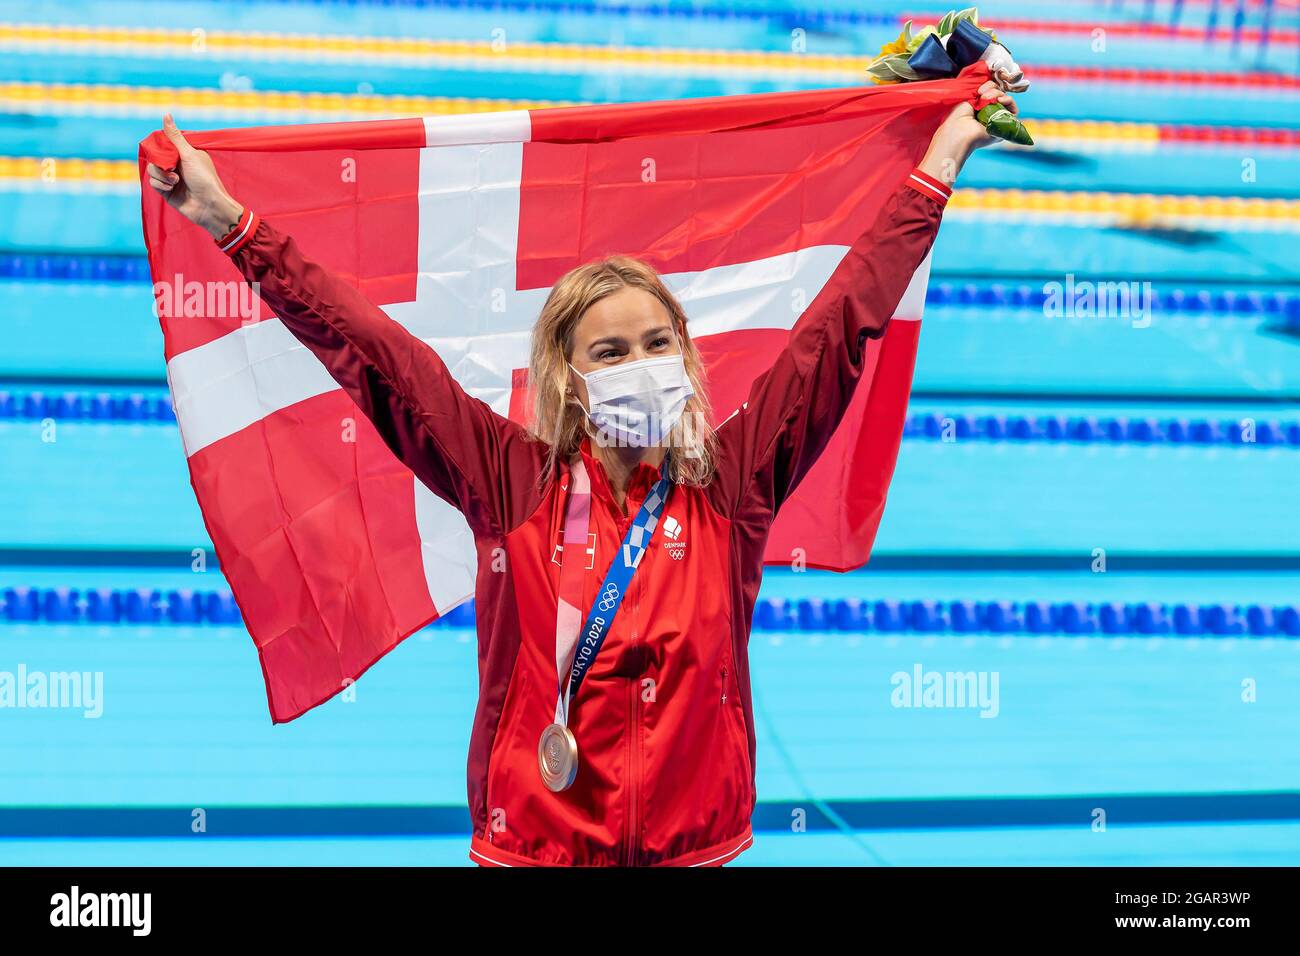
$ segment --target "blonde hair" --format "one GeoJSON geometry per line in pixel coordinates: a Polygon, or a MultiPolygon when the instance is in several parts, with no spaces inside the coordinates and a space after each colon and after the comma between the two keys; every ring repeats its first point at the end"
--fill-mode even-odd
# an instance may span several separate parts
{"type": "Polygon", "coordinates": [[[534,437],[550,446],[546,474],[552,474],[560,461],[569,461],[578,451],[584,435],[595,441],[597,433],[580,401],[568,391],[574,331],[585,312],[597,302],[627,287],[639,288],[655,296],[667,310],[681,346],[685,368],[695,393],[687,402],[681,419],[668,434],[670,454],[669,475],[675,483],[706,485],[714,472],[716,444],[710,418],[703,361],[689,334],[685,312],[654,269],[640,260],[626,256],[612,256],[572,269],[553,286],[532,331],[529,386],[533,393],[533,413],[529,428],[534,437]]]}

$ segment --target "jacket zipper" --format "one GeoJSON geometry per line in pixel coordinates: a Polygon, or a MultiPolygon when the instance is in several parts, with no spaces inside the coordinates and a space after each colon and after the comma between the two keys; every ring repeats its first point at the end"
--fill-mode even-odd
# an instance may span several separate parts
{"type": "Polygon", "coordinates": [[[631,699],[629,706],[630,721],[629,746],[628,815],[628,828],[625,852],[625,865],[635,866],[638,853],[639,818],[638,795],[640,770],[638,734],[639,708],[637,702],[639,698],[636,677],[629,677],[629,687],[631,699]]]}
{"type": "MultiPolygon", "coordinates": [[[[624,853],[625,865],[634,866],[637,860],[640,828],[639,813],[640,756],[639,739],[639,686],[636,674],[628,677],[629,684],[628,731],[626,738],[628,743],[627,758],[628,774],[627,829],[624,853]]],[[[634,649],[638,640],[637,612],[638,607],[635,595],[639,594],[638,580],[634,578],[627,598],[631,615],[630,646],[634,649]]],[[[619,521],[620,541],[631,522],[630,516],[619,521]]]]}

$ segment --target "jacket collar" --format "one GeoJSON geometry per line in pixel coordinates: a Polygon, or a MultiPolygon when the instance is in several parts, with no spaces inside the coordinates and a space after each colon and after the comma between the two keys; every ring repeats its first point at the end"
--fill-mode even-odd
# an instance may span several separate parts
{"type": "MultiPolygon", "coordinates": [[[[584,437],[579,448],[590,479],[592,495],[602,499],[618,513],[620,510],[604,468],[598,459],[593,455],[589,437],[584,437]]],[[[659,469],[641,461],[634,469],[629,479],[626,496],[626,514],[633,514],[640,506],[659,477],[659,469]]]]}

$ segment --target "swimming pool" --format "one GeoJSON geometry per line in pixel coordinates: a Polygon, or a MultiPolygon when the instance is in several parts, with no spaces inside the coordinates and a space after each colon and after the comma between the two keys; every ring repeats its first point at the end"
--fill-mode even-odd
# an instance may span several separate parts
{"type": "MultiPolygon", "coordinates": [[[[1047,75],[1021,102],[1048,132],[1039,151],[994,150],[972,161],[938,242],[907,434],[870,569],[844,575],[774,569],[766,577],[751,647],[760,801],[747,865],[1292,864],[1300,861],[1300,641],[1286,617],[1299,606],[1300,300],[1294,251],[1300,201],[1296,9],[1280,7],[1270,48],[1185,37],[1135,38],[1139,4],[1107,11],[1114,35],[1100,54],[1078,25],[1099,15],[1090,3],[1060,3],[1048,21],[1009,35],[1019,60],[1047,75]],[[1042,300],[1066,280],[1135,282],[1141,308],[1121,314],[1053,314],[1042,300]],[[1264,78],[1227,89],[1168,75],[1183,69],[1264,78]],[[935,674],[937,697],[912,691],[935,674]]],[[[9,224],[0,265],[0,481],[0,672],[80,673],[100,682],[99,709],[0,708],[0,861],[21,864],[468,864],[463,768],[474,696],[475,649],[464,615],[414,635],[341,697],[286,726],[271,726],[253,644],[237,622],[180,611],[192,590],[226,599],[169,413],[159,337],[142,260],[134,146],[174,98],[187,129],[536,104],[697,96],[854,83],[858,60],[897,34],[900,4],[762,2],[723,13],[671,5],[617,9],[611,4],[91,3],[8,4],[0,32],[0,215],[9,224]],[[413,56],[384,52],[385,37],[445,44],[413,56]],[[90,593],[122,601],[111,622],[88,611],[90,593]],[[483,55],[495,29],[504,30],[506,56],[483,55]],[[196,22],[211,48],[191,56],[196,22]],[[209,820],[206,834],[190,831],[196,809],[209,820]]],[[[1034,18],[1035,3],[984,3],[985,22],[1034,18]]],[[[1206,5],[1188,3],[1183,25],[1205,27],[1206,5]]]]}

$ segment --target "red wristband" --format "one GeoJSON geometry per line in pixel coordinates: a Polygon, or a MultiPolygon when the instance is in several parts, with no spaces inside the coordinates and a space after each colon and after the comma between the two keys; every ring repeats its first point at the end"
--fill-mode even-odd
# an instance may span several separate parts
{"type": "Polygon", "coordinates": [[[215,241],[218,246],[227,256],[232,256],[250,241],[260,221],[260,217],[249,209],[245,208],[235,226],[224,236],[215,241]]]}
{"type": "Polygon", "coordinates": [[[941,207],[945,205],[952,193],[951,187],[941,181],[917,168],[911,172],[906,184],[923,195],[940,203],[941,207]]]}

